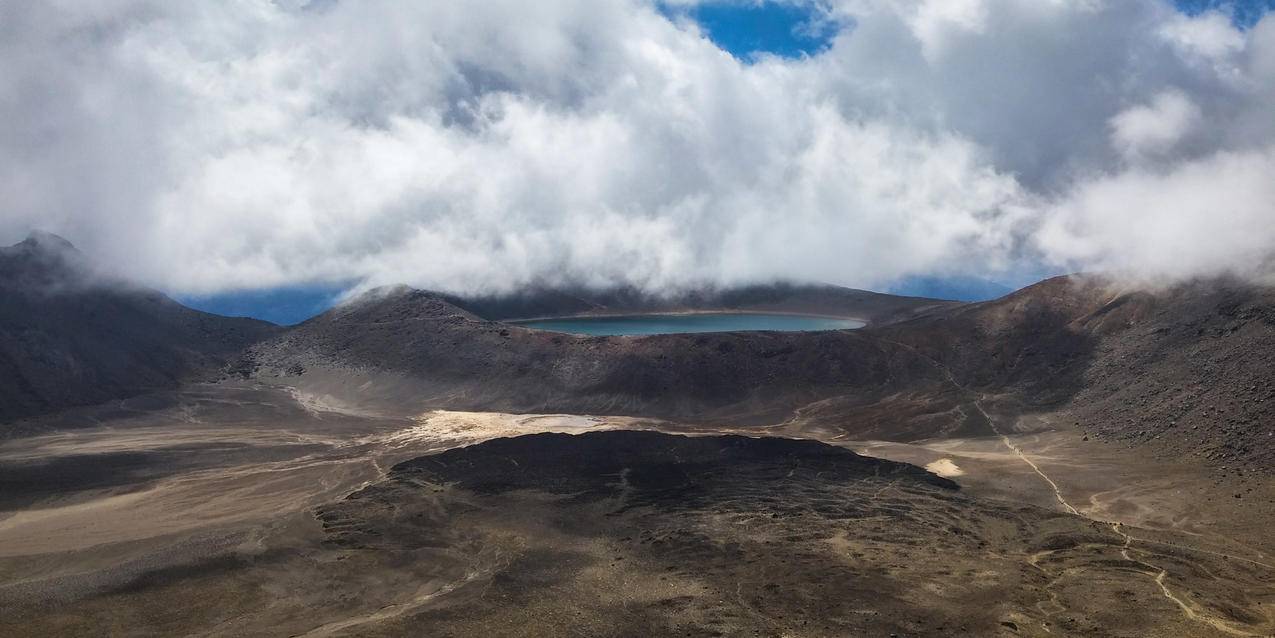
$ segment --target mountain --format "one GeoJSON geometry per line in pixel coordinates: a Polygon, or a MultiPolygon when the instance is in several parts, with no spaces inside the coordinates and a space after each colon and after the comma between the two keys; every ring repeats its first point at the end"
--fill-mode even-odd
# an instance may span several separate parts
{"type": "Polygon", "coordinates": [[[1175,455],[1200,455],[1220,465],[1242,465],[1275,470],[1275,341],[1275,288],[1226,279],[1184,283],[1156,292],[1117,290],[1099,310],[1082,318],[1078,328],[1094,335],[1096,346],[1093,361],[1082,373],[1083,387],[1068,407],[1072,422],[1101,437],[1137,444],[1153,444],[1175,455]]]}
{"type": "Polygon", "coordinates": [[[970,305],[866,331],[875,336],[905,344],[937,364],[972,395],[985,396],[1012,412],[1060,411],[1071,425],[1102,437],[1158,447],[1170,453],[1198,454],[1213,459],[1275,469],[1275,379],[1270,372],[1275,356],[1275,288],[1229,278],[1213,278],[1157,288],[1131,287],[1101,276],[1065,276],[1046,280],[997,300],[970,305]]]}
{"type": "Polygon", "coordinates": [[[0,379],[6,380],[0,417],[3,421],[175,387],[190,379],[207,378],[230,365],[246,372],[262,366],[300,385],[407,410],[424,405],[499,409],[622,412],[694,419],[737,417],[753,423],[779,418],[814,398],[847,386],[879,386],[896,365],[926,373],[923,360],[871,351],[881,347],[848,333],[665,335],[637,342],[603,338],[594,339],[533,331],[489,320],[538,314],[595,314],[706,309],[800,312],[851,315],[875,322],[893,321],[955,304],[826,286],[759,286],[655,298],[630,290],[588,291],[531,291],[512,296],[461,299],[400,287],[380,289],[289,329],[249,319],[223,317],[190,309],[156,291],[101,276],[70,243],[53,235],[37,233],[15,246],[0,249],[0,273],[6,295],[0,305],[0,379]],[[350,393],[348,380],[373,373],[379,382],[350,393]]]}
{"type": "Polygon", "coordinates": [[[1211,279],[1155,290],[1125,288],[1103,277],[1066,276],[1050,279],[995,300],[980,303],[927,305],[906,319],[853,331],[588,337],[537,331],[483,319],[475,310],[491,312],[491,305],[456,306],[455,299],[402,287],[374,292],[250,348],[249,359],[260,377],[354,402],[407,411],[432,408],[620,414],[700,422],[777,423],[787,420],[800,428],[841,431],[859,438],[902,440],[991,433],[983,410],[1006,415],[1049,413],[1095,435],[1247,464],[1275,465],[1270,439],[1275,407],[1269,361],[1275,360],[1275,289],[1229,279],[1211,279]]]}
{"type": "Polygon", "coordinates": [[[772,311],[853,317],[875,324],[894,322],[958,304],[954,302],[922,297],[901,296],[827,285],[776,283],[728,288],[709,288],[659,296],[630,288],[588,289],[532,288],[512,294],[484,296],[446,296],[447,301],[487,319],[499,320],[586,315],[610,315],[638,313],[692,311],[772,311]]]}
{"type": "Polygon", "coordinates": [[[100,403],[154,389],[171,388],[219,369],[245,346],[277,331],[277,326],[256,320],[226,318],[189,309],[156,291],[109,279],[95,272],[77,249],[61,237],[36,232],[22,242],[0,249],[0,422],[72,406],[100,403]]]}
{"type": "Polygon", "coordinates": [[[373,291],[291,328],[193,311],[152,290],[108,280],[96,274],[70,244],[52,235],[35,235],[0,252],[0,419],[4,420],[166,388],[230,368],[255,379],[387,413],[412,414],[432,408],[613,414],[709,423],[788,424],[794,432],[829,431],[859,438],[903,440],[990,433],[986,415],[1040,414],[1096,436],[1239,465],[1275,467],[1275,391],[1268,362],[1275,360],[1275,288],[1220,277],[1158,288],[1126,287],[1109,278],[1077,275],[1052,278],[991,301],[963,304],[821,286],[775,285],[652,298],[633,291],[529,291],[513,296],[463,299],[399,286],[373,291]],[[592,337],[537,331],[495,320],[538,315],[597,314],[707,309],[817,312],[869,319],[862,330],[807,333],[759,332],[592,337]]]}
{"type": "Polygon", "coordinates": [[[259,378],[283,377],[281,382],[353,402],[374,402],[380,409],[412,411],[435,407],[513,411],[623,414],[692,420],[732,419],[753,423],[772,422],[819,398],[852,390],[870,396],[903,378],[918,386],[944,382],[928,362],[899,345],[865,337],[855,331],[796,333],[763,332],[655,335],[644,337],[590,337],[547,332],[487,320],[437,294],[400,287],[376,290],[250,348],[248,357],[259,378]]]}

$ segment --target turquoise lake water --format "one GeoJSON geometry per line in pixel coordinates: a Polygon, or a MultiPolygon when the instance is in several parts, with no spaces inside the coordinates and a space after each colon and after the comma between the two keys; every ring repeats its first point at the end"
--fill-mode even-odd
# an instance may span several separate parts
{"type": "Polygon", "coordinates": [[[527,327],[550,331],[588,335],[639,335],[747,331],[816,331],[859,328],[865,324],[858,320],[801,315],[754,313],[704,313],[680,315],[661,314],[593,317],[572,317],[516,321],[510,322],[527,327]]]}

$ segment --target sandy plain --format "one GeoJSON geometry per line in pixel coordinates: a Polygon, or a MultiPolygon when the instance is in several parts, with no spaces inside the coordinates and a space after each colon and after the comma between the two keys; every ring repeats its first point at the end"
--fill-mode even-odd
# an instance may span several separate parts
{"type": "Polygon", "coordinates": [[[192,387],[160,402],[114,405],[93,423],[0,441],[0,636],[156,635],[261,636],[410,635],[743,635],[1270,636],[1275,629],[1275,485],[1266,477],[1210,474],[1187,459],[1168,464],[1062,427],[1063,415],[986,415],[995,426],[984,435],[908,442],[854,440],[832,430],[803,431],[794,423],[768,428],[699,427],[632,418],[432,411],[410,418],[383,415],[279,387],[226,383],[192,387]],[[961,485],[955,492],[876,476],[840,483],[815,475],[778,480],[743,477],[705,498],[666,497],[650,491],[640,507],[619,506],[627,488],[615,478],[597,498],[573,499],[535,488],[485,494],[456,484],[415,482],[392,467],[411,459],[499,438],[546,432],[574,433],[643,429],[700,436],[735,434],[812,438],[865,455],[924,467],[961,485]]]}

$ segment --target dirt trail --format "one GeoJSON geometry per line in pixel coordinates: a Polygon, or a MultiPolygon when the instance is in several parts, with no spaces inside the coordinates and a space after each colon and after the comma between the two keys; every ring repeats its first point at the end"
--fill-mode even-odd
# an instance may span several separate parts
{"type": "MultiPolygon", "coordinates": [[[[991,430],[1005,446],[1033,470],[1051,489],[1058,503],[1070,514],[1107,525],[1124,540],[1120,554],[1127,560],[1151,571],[1143,572],[1154,580],[1164,597],[1174,603],[1188,619],[1201,623],[1229,635],[1256,637],[1275,635],[1271,633],[1256,633],[1236,628],[1229,623],[1204,610],[1183,595],[1174,594],[1166,582],[1168,575],[1167,570],[1144,560],[1132,557],[1131,552],[1154,555],[1152,551],[1133,547],[1133,543],[1139,540],[1123,531],[1122,523],[1103,520],[1084,515],[1064,497],[1058,484],[996,425],[996,420],[983,407],[981,402],[987,399],[987,395],[973,391],[958,381],[947,366],[910,346],[900,342],[892,342],[925,358],[937,368],[953,386],[970,396],[972,405],[986,420],[991,430]]],[[[1044,570],[1038,565],[1035,556],[1027,561],[1035,568],[1044,570]]],[[[1256,561],[1240,559],[1253,564],[1267,566],[1256,561]]],[[[1181,549],[1196,551],[1193,547],[1182,545],[1181,549]]],[[[1051,591],[1051,602],[1057,602],[1051,591]]],[[[1213,554],[1217,553],[1200,550],[1204,553],[1213,554]]]]}
{"type": "Polygon", "coordinates": [[[469,583],[490,577],[497,571],[496,560],[490,565],[472,568],[458,581],[447,583],[428,583],[420,588],[410,599],[402,602],[388,604],[372,612],[327,623],[301,634],[295,634],[291,638],[319,638],[338,635],[346,630],[403,616],[419,609],[438,599],[458,590],[469,583]]]}
{"type": "Polygon", "coordinates": [[[986,420],[994,433],[1001,439],[1005,446],[1013,452],[1022,460],[1051,487],[1056,499],[1069,513],[1079,516],[1084,516],[1064,498],[1057,483],[1041,470],[1039,466],[1005,435],[996,425],[995,420],[982,407],[979,400],[974,400],[973,405],[986,420]]]}
{"type": "MultiPolygon", "coordinates": [[[[1142,559],[1132,557],[1131,552],[1154,555],[1154,552],[1133,547],[1133,542],[1140,540],[1124,532],[1122,523],[1101,520],[1083,515],[1063,497],[1058,484],[1000,430],[995,421],[979,403],[984,397],[980,395],[980,399],[972,402],[974,407],[986,418],[992,431],[1001,439],[1005,446],[1013,452],[1050,486],[1058,502],[1071,514],[1106,524],[1124,540],[1120,553],[1124,559],[1148,569],[1146,575],[1151,576],[1165,598],[1173,602],[1190,619],[1207,625],[1228,635],[1255,637],[1270,636],[1270,633],[1255,633],[1235,628],[1228,623],[1200,608],[1184,597],[1174,593],[1165,582],[1168,576],[1167,570],[1142,559]]],[[[1189,551],[1197,551],[1193,548],[1182,546],[1189,551]]],[[[1255,561],[1246,561],[1251,563],[1262,564],[1255,561]]],[[[1039,567],[1033,559],[1033,566],[1039,567]]]]}

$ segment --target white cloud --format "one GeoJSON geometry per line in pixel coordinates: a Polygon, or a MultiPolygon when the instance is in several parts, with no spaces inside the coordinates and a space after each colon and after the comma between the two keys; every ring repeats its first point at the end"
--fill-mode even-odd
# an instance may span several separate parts
{"type": "Polygon", "coordinates": [[[1177,15],[1165,22],[1160,30],[1160,34],[1180,50],[1183,54],[1199,56],[1214,61],[1221,60],[1242,50],[1246,43],[1245,35],[1232,24],[1229,17],[1217,11],[1209,11],[1196,16],[1177,15]]]}
{"type": "Polygon", "coordinates": [[[1193,272],[1252,271],[1275,244],[1265,230],[1275,197],[1255,179],[1271,166],[1275,20],[1241,32],[1210,16],[1185,18],[1160,1],[1106,2],[827,0],[821,11],[847,27],[824,53],[804,61],[767,57],[746,66],[714,46],[693,24],[670,22],[649,3],[632,0],[452,3],[240,1],[206,4],[116,0],[108,3],[5,3],[0,11],[0,240],[40,226],[63,234],[125,275],[183,292],[353,279],[455,290],[505,288],[539,280],[667,286],[796,277],[871,287],[911,273],[1008,271],[1041,258],[1061,267],[1115,268],[1184,276],[1193,272]],[[1234,228],[1184,250],[1204,220],[1234,228]]]}
{"type": "Polygon", "coordinates": [[[986,29],[988,6],[984,0],[922,0],[915,8],[915,12],[908,16],[909,25],[921,44],[926,57],[931,60],[942,55],[946,39],[949,35],[980,34],[986,29]]]}
{"type": "Polygon", "coordinates": [[[1246,276],[1264,276],[1275,244],[1275,146],[1262,151],[1242,153],[1222,152],[1161,171],[1140,168],[1084,183],[1050,210],[1037,239],[1050,256],[1065,263],[1126,273],[1145,278],[1184,278],[1228,273],[1246,276]]]}
{"type": "Polygon", "coordinates": [[[1173,89],[1157,94],[1149,104],[1134,106],[1119,113],[1110,120],[1112,143],[1115,148],[1128,159],[1135,159],[1152,154],[1159,154],[1169,151],[1201,121],[1201,111],[1183,92],[1173,89]]]}

